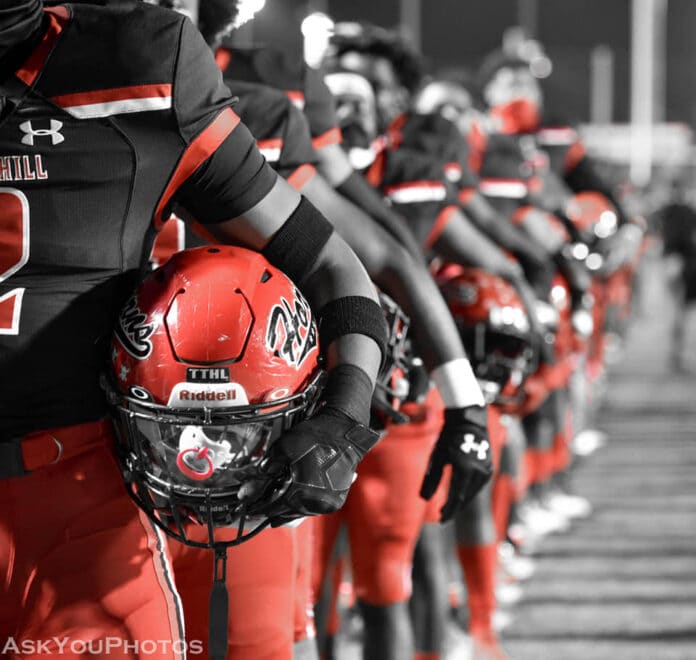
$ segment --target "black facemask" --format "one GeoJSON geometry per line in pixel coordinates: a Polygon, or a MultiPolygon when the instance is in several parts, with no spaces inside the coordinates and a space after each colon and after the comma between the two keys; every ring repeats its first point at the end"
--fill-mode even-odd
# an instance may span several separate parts
{"type": "Polygon", "coordinates": [[[34,35],[41,26],[43,14],[41,0],[9,0],[9,6],[0,7],[0,61],[7,52],[34,35]]]}

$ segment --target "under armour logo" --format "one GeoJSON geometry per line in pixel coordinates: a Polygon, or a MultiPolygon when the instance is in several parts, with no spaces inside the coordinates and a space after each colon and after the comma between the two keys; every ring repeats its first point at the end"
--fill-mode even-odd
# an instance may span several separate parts
{"type": "Polygon", "coordinates": [[[470,433],[464,434],[464,441],[460,446],[461,451],[469,455],[473,450],[477,452],[477,458],[480,460],[485,460],[487,456],[487,452],[490,447],[489,441],[484,440],[480,443],[475,443],[475,436],[470,433]]]}
{"type": "Polygon", "coordinates": [[[50,119],[50,129],[34,129],[30,121],[23,122],[19,127],[21,131],[25,134],[21,141],[22,144],[34,146],[34,137],[46,137],[50,136],[52,145],[56,145],[61,143],[65,140],[64,136],[59,132],[64,125],[60,120],[50,119]]]}

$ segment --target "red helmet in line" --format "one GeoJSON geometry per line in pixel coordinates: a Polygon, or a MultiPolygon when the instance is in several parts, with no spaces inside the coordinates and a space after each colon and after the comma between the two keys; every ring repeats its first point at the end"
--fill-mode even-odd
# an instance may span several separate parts
{"type": "Polygon", "coordinates": [[[121,465],[132,496],[154,522],[172,536],[187,543],[186,522],[207,525],[210,545],[216,543],[214,528],[239,525],[241,538],[246,515],[238,496],[239,487],[263,460],[269,446],[281,433],[310,414],[317,395],[320,376],[318,334],[309,304],[291,281],[256,252],[233,246],[211,246],[180,251],[142,282],[120,312],[112,344],[110,392],[119,431],[121,465]]]}
{"type": "Polygon", "coordinates": [[[514,396],[526,377],[535,370],[538,357],[536,347],[538,339],[534,337],[525,307],[515,289],[503,279],[482,269],[449,264],[440,269],[436,276],[444,297],[457,324],[470,360],[484,392],[494,401],[503,401],[502,396],[514,396]]]}

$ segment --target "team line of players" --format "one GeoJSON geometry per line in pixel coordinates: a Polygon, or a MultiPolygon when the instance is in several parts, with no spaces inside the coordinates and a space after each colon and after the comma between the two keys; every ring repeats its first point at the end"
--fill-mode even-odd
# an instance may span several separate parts
{"type": "MultiPolygon", "coordinates": [[[[393,33],[367,25],[338,24],[322,72],[292,63],[271,48],[239,49],[218,41],[239,7],[200,0],[199,21],[217,68],[188,23],[160,9],[125,3],[59,5],[45,14],[43,36],[28,47],[16,76],[30,91],[36,114],[30,115],[25,87],[8,96],[22,112],[5,112],[0,138],[29,135],[17,152],[42,149],[42,170],[66,183],[91,181],[88,168],[53,174],[51,149],[70,138],[84,151],[97,138],[109,156],[111,188],[80,210],[88,217],[100,211],[105,195],[114,208],[112,228],[87,226],[57,278],[77,278],[75,265],[133,271],[142,255],[147,226],[132,227],[157,209],[160,226],[149,261],[157,267],[181,248],[228,240],[257,249],[266,243],[257,225],[228,237],[218,221],[241,216],[275,189],[267,164],[325,215],[357,255],[373,282],[392,299],[385,308],[405,333],[402,309],[410,320],[407,343],[402,335],[372,403],[370,425],[385,431],[378,444],[366,435],[356,481],[338,511],[308,518],[298,527],[275,527],[228,551],[227,658],[331,657],[338,623],[332,579],[346,560],[335,548],[342,527],[347,530],[353,589],[364,628],[364,657],[433,659],[441,657],[448,608],[445,545],[454,545],[466,584],[468,626],[475,658],[505,658],[494,627],[501,544],[521,534],[561,528],[569,516],[582,514],[583,502],[562,492],[571,461],[571,440],[585,425],[604,371],[607,333],[621,328],[628,315],[631,280],[643,235],[641,224],[623,213],[610,188],[597,176],[573,128],[542,125],[540,91],[526,59],[515,52],[489,56],[475,79],[454,71],[437,78],[423,78],[418,57],[393,33]],[[231,105],[240,119],[178,181],[176,212],[141,186],[167,188],[166,175],[123,181],[131,152],[145,159],[149,148],[178,169],[187,156],[175,139],[162,145],[139,90],[146,88],[165,117],[173,107],[177,130],[194,145],[231,105]],[[82,67],[76,74],[80,87],[64,82],[69,39],[81,48],[110,21],[141,35],[167,24],[158,37],[169,56],[137,73],[110,68],[108,82],[82,67]],[[266,163],[247,156],[250,141],[241,124],[247,127],[266,163]],[[122,247],[119,255],[93,244],[106,238],[122,247]],[[235,173],[236,188],[216,177],[216,169],[235,173]],[[487,422],[471,411],[482,410],[481,391],[487,400],[487,422]],[[472,387],[467,353],[482,389],[472,387]],[[455,518],[452,538],[440,523],[455,518]],[[135,102],[139,110],[126,112],[118,103],[135,102]],[[45,119],[60,111],[60,127],[45,119]]],[[[208,550],[170,541],[153,528],[146,536],[117,487],[104,456],[94,456],[71,474],[99,474],[115,488],[84,502],[90,529],[105,510],[123,520],[126,539],[99,544],[102,565],[123,566],[95,593],[57,568],[66,558],[50,551],[52,538],[10,536],[15,553],[33,557],[14,576],[0,612],[0,633],[30,637],[75,631],[75,617],[102,636],[124,629],[134,638],[208,640],[211,574],[208,550]],[[129,548],[167,555],[159,569],[128,577],[129,548]],[[49,585],[62,584],[69,598],[52,602],[41,589],[27,588],[37,564],[49,585]],[[140,594],[156,588],[162,596],[144,604],[113,595],[119,584],[138,584],[140,594]]],[[[26,400],[2,432],[27,439],[78,422],[86,443],[104,443],[111,433],[99,419],[103,409],[91,364],[78,369],[68,353],[63,367],[93,387],[79,396],[95,412],[86,420],[65,418],[65,398],[46,391],[29,396],[43,416],[26,426],[26,400]]],[[[40,366],[52,341],[38,326],[30,342],[15,344],[7,365],[40,366]]],[[[100,299],[121,300],[131,282],[110,278],[112,291],[89,288],[78,298],[73,325],[100,299]]],[[[9,474],[10,501],[40,507],[26,477],[9,474]]],[[[122,386],[141,385],[125,360],[114,357],[122,386]]],[[[108,335],[111,314],[91,321],[85,337],[108,335]]],[[[70,529],[72,522],[57,512],[50,529],[70,529]]],[[[315,309],[328,298],[310,289],[304,292],[315,309]]],[[[189,540],[206,541],[208,529],[189,529],[189,540]]],[[[16,568],[14,557],[2,554],[3,566],[16,568]]],[[[26,197],[0,189],[8,200],[26,197]]],[[[355,410],[352,400],[336,408],[355,410]]],[[[369,327],[352,331],[374,336],[369,327]]]]}

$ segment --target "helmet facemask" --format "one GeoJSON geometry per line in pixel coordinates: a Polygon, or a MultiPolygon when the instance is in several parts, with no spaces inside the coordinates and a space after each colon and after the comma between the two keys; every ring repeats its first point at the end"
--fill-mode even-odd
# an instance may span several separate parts
{"type": "Polygon", "coordinates": [[[387,348],[384,361],[376,380],[372,403],[372,428],[384,428],[388,421],[403,423],[409,420],[400,410],[401,404],[409,397],[409,372],[414,368],[416,359],[412,354],[410,342],[407,337],[410,321],[399,306],[387,294],[379,291],[380,303],[385,314],[388,330],[387,348]]]}
{"type": "Polygon", "coordinates": [[[307,388],[299,394],[265,404],[230,408],[204,408],[175,409],[141,400],[135,396],[123,396],[111,387],[110,398],[115,415],[119,447],[118,455],[130,494],[153,522],[171,537],[186,544],[201,547],[212,547],[220,543],[215,532],[216,528],[237,527],[239,532],[233,542],[225,541],[224,545],[233,545],[246,540],[267,526],[267,520],[248,518],[245,512],[248,505],[239,498],[242,484],[259,476],[268,448],[283,433],[310,415],[314,408],[320,389],[320,373],[307,388]],[[204,542],[193,540],[187,532],[191,525],[205,525],[208,530],[208,539],[204,542]]]}

